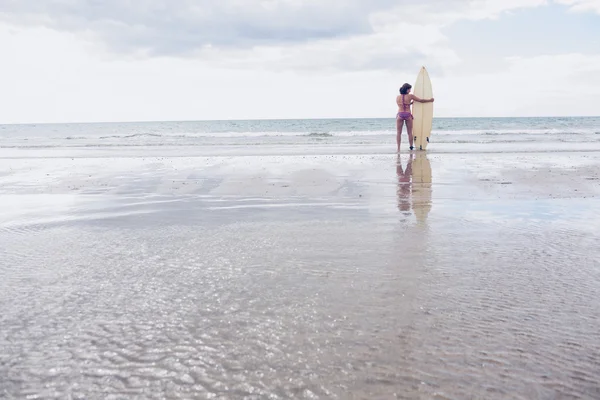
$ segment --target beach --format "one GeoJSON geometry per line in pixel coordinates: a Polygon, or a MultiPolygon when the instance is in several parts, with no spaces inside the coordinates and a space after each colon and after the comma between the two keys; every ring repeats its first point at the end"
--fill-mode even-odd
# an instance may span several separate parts
{"type": "Polygon", "coordinates": [[[130,134],[108,139],[102,126],[96,136],[65,134],[64,141],[33,139],[6,132],[0,156],[0,397],[38,399],[175,399],[179,398],[246,399],[548,399],[593,399],[599,397],[600,268],[600,144],[594,122],[571,135],[535,127],[521,135],[522,126],[511,132],[452,127],[445,137],[441,127],[427,152],[394,151],[394,136],[374,125],[373,133],[349,134],[353,129],[292,129],[302,135],[240,133],[188,136],[142,136],[146,142],[125,146],[130,134]]]}

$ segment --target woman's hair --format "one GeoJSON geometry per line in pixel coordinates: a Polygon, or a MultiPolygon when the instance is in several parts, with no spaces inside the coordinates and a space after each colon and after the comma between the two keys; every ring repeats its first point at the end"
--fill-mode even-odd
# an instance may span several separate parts
{"type": "Polygon", "coordinates": [[[406,83],[404,83],[402,87],[400,89],[400,93],[403,94],[407,94],[408,92],[412,87],[410,84],[406,83]]]}

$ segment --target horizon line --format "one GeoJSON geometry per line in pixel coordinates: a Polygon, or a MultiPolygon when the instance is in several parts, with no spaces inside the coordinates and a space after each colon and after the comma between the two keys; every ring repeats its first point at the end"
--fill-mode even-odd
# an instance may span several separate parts
{"type": "MultiPolygon", "coordinates": [[[[324,117],[294,118],[269,118],[213,119],[176,119],[154,120],[141,120],[87,121],[55,122],[12,122],[6,123],[0,122],[0,126],[25,125],[56,125],[79,124],[111,124],[122,123],[126,124],[145,123],[174,123],[181,122],[185,123],[196,122],[237,122],[260,121],[275,121],[324,120],[347,120],[394,119],[394,117],[324,117]]],[[[600,118],[600,115],[542,115],[538,116],[454,116],[434,117],[434,119],[502,119],[514,118],[525,119],[558,118],[600,118]]]]}

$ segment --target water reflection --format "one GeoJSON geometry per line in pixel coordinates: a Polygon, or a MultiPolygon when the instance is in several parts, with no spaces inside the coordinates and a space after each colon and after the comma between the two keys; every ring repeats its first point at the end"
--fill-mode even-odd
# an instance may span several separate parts
{"type": "Polygon", "coordinates": [[[430,163],[425,152],[409,153],[405,169],[403,168],[402,157],[399,153],[397,160],[397,169],[398,185],[397,189],[398,205],[398,209],[403,215],[407,216],[411,215],[411,210],[415,215],[417,220],[420,224],[425,222],[431,209],[432,187],[432,172],[430,163]]]}
{"type": "Polygon", "coordinates": [[[398,210],[403,214],[407,216],[411,214],[410,209],[410,201],[412,185],[411,186],[412,168],[412,163],[414,156],[411,152],[405,169],[403,169],[401,156],[398,153],[397,164],[397,169],[396,169],[398,180],[397,194],[398,202],[398,210]]]}

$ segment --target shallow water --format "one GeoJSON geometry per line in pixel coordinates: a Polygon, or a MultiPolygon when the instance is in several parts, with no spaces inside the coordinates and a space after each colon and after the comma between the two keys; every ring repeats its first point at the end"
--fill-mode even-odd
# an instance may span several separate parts
{"type": "Polygon", "coordinates": [[[5,398],[59,399],[70,398],[215,398],[464,399],[599,398],[600,348],[600,304],[596,301],[600,279],[598,218],[598,153],[584,154],[432,154],[427,158],[432,172],[428,180],[425,163],[383,154],[310,156],[289,156],[104,159],[99,158],[3,159],[0,192],[7,205],[0,214],[0,389],[5,398]]]}

